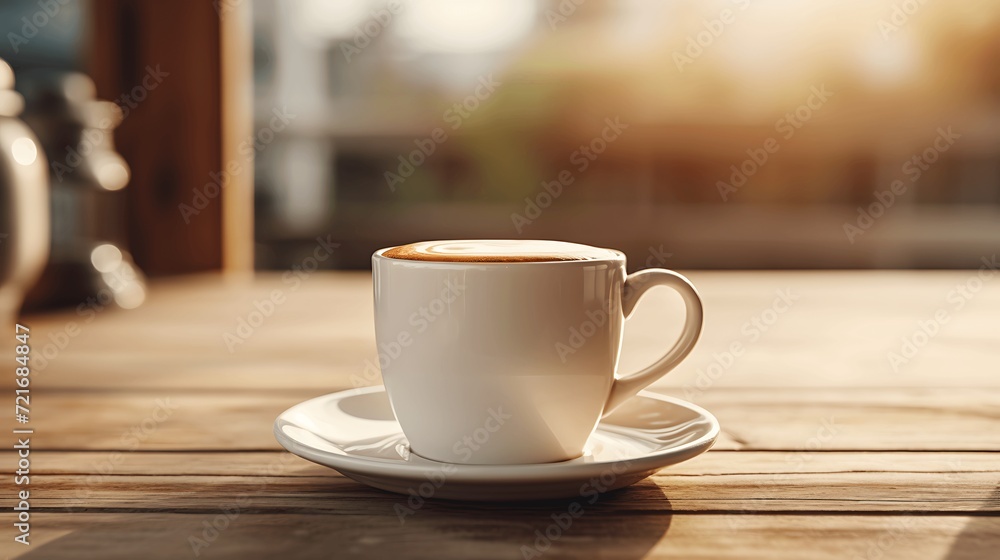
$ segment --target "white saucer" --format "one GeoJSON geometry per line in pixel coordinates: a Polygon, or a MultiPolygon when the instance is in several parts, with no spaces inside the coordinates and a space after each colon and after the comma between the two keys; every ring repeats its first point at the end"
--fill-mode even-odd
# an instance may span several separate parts
{"type": "Polygon", "coordinates": [[[334,468],[345,476],[380,489],[410,495],[457,500],[524,500],[579,497],[624,487],[642,480],[663,467],[684,461],[707,451],[714,443],[720,431],[719,423],[711,414],[699,407],[681,400],[644,391],[603,420],[589,439],[583,457],[558,463],[512,465],[478,465],[439,463],[413,454],[395,418],[383,387],[377,386],[334,393],[300,403],[279,415],[274,424],[274,433],[279,443],[290,452],[316,463],[334,468]]]}

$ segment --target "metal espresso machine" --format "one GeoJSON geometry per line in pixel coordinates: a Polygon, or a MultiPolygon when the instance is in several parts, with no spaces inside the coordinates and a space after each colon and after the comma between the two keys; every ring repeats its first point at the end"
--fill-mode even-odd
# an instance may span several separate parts
{"type": "Polygon", "coordinates": [[[49,250],[49,179],[45,156],[34,133],[18,116],[23,108],[23,99],[14,89],[14,75],[9,65],[0,59],[0,323],[4,329],[12,329],[25,293],[34,283],[44,267],[49,250]]]}
{"type": "Polygon", "coordinates": [[[37,135],[48,158],[51,188],[51,256],[41,278],[27,296],[26,307],[33,309],[60,306],[75,307],[79,313],[90,316],[108,307],[130,309],[142,305],[146,292],[145,278],[124,247],[125,209],[124,189],[130,180],[129,166],[114,149],[113,132],[122,120],[122,110],[114,103],[96,99],[95,83],[87,76],[81,73],[36,70],[19,77],[19,88],[26,101],[23,119],[37,135]]]}

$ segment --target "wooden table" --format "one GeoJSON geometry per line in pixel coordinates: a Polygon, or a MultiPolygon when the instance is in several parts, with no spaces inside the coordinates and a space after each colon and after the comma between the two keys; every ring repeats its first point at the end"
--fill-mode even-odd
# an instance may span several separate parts
{"type": "MultiPolygon", "coordinates": [[[[952,272],[845,272],[689,273],[706,300],[706,330],[694,355],[653,389],[697,402],[717,415],[725,431],[713,451],[619,492],[605,495],[544,552],[543,558],[998,558],[1000,538],[1000,276],[978,281],[976,271],[952,272]],[[890,363],[890,352],[901,353],[904,337],[922,346],[906,363],[890,363]],[[727,356],[737,343],[741,356],[727,356]]],[[[31,546],[13,544],[14,477],[3,476],[2,553],[8,558],[314,558],[349,557],[520,558],[568,502],[513,504],[430,503],[401,524],[393,509],[400,497],[368,488],[282,451],[270,433],[277,413],[305,399],[350,386],[375,354],[369,274],[314,274],[294,284],[273,273],[250,278],[190,277],[154,283],[147,304],[133,312],[90,308],[27,318],[35,358],[31,402],[31,546]],[[268,317],[230,349],[225,337],[276,291],[282,296],[268,317]]],[[[676,331],[680,303],[669,293],[652,293],[629,323],[622,367],[627,371],[644,364],[676,331]]],[[[2,461],[9,474],[18,460],[8,444],[2,461]]],[[[2,377],[12,402],[13,375],[2,377]]]]}

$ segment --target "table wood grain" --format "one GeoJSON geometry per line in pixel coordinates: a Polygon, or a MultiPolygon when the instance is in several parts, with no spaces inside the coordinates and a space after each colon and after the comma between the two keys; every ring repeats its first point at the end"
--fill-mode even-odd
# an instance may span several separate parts
{"type": "MultiPolygon", "coordinates": [[[[130,312],[92,306],[23,318],[33,336],[32,404],[31,547],[14,544],[12,524],[0,525],[0,550],[6,558],[493,558],[995,558],[1000,541],[1000,280],[972,271],[943,272],[690,272],[706,303],[706,329],[696,351],[652,390],[691,400],[717,414],[724,431],[712,452],[665,469],[638,485],[604,496],[545,548],[537,540],[570,501],[492,504],[429,502],[402,523],[393,510],[401,497],[372,489],[282,451],[270,434],[274,416],[299,401],[340,389],[381,383],[368,365],[375,357],[369,274],[316,272],[294,284],[280,274],[182,277],[153,283],[146,305],[130,312]],[[277,290],[283,301],[239,344],[226,336],[277,290]],[[920,343],[914,354],[902,355],[907,341],[920,343]]],[[[669,292],[654,290],[627,325],[622,370],[631,371],[652,360],[679,330],[680,303],[669,292]]],[[[0,503],[10,513],[16,488],[7,476],[0,503]]],[[[6,466],[17,463],[14,451],[0,451],[6,466]]],[[[14,377],[7,375],[0,383],[12,395],[14,377]]]]}

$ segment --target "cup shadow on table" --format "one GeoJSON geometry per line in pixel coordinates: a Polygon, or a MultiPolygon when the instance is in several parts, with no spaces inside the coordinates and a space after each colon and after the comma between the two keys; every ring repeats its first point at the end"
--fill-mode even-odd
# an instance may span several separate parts
{"type": "Polygon", "coordinates": [[[998,538],[1000,535],[1000,519],[995,512],[1000,506],[1000,484],[998,484],[980,508],[980,515],[973,517],[966,525],[952,544],[945,560],[962,560],[988,558],[997,553],[998,538]]]}
{"type": "Polygon", "coordinates": [[[505,502],[430,499],[414,503],[409,496],[358,485],[350,489],[352,508],[339,507],[337,516],[323,516],[312,520],[323,525],[318,531],[329,535],[328,545],[375,558],[432,557],[438,559],[504,558],[519,559],[542,558],[611,558],[629,560],[644,558],[667,535],[672,519],[672,506],[663,489],[648,479],[625,488],[576,498],[505,502]]]}
{"type": "MultiPolygon", "coordinates": [[[[663,490],[649,479],[631,486],[602,494],[591,503],[593,496],[567,499],[504,503],[492,502],[429,501],[407,518],[404,524],[417,533],[439,534],[444,538],[464,543],[467,549],[455,551],[459,557],[559,558],[566,557],[591,557],[633,559],[643,558],[667,535],[672,519],[672,505],[663,490]]],[[[389,499],[405,504],[405,496],[389,495],[389,499]]],[[[395,518],[390,521],[399,524],[395,518]]]]}
{"type": "Polygon", "coordinates": [[[316,500],[303,507],[252,507],[231,520],[217,532],[206,534],[206,527],[218,519],[218,512],[147,512],[107,514],[78,525],[72,531],[19,557],[23,560],[56,560],[98,557],[110,559],[208,558],[327,558],[336,557],[383,558],[431,557],[436,558],[618,558],[629,560],[645,557],[666,534],[671,524],[672,508],[662,489],[648,479],[630,487],[601,494],[593,504],[586,498],[524,502],[469,502],[428,500],[401,520],[396,505],[406,505],[407,497],[358,485],[337,484],[333,492],[325,482],[313,486],[317,492],[327,492],[332,507],[316,507],[316,500]],[[580,507],[578,517],[571,514],[576,502],[580,507]]]}

